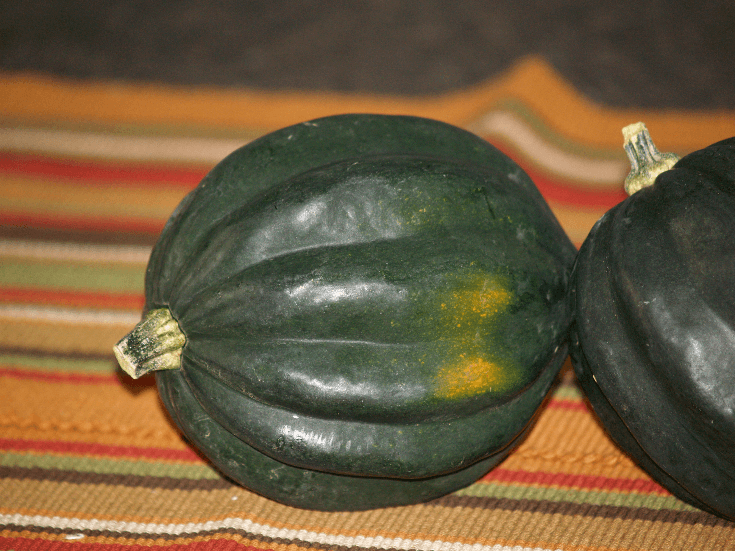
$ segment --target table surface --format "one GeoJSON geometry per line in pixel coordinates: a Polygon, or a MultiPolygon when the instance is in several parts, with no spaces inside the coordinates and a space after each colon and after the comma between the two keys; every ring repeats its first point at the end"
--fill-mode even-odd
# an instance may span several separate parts
{"type": "Polygon", "coordinates": [[[562,2],[369,2],[330,8],[301,0],[286,7],[257,2],[170,3],[95,3],[95,9],[46,1],[36,11],[13,0],[0,6],[0,549],[122,549],[152,546],[164,549],[439,549],[493,551],[510,549],[575,550],[735,549],[735,525],[682,503],[654,482],[612,443],[588,407],[568,362],[527,438],[503,463],[473,485],[430,503],[355,513],[327,513],[295,509],[272,502],[226,480],[185,442],[161,406],[152,376],[132,382],[118,369],[110,349],[141,317],[145,264],[159,232],[177,204],[225,154],[269,131],[325,115],[352,112],[391,113],[431,117],[471,130],[509,154],[531,175],[575,245],[579,246],[598,217],[625,197],[621,185],[629,167],[622,146],[621,127],[643,119],[660,149],[684,154],[735,134],[734,3],[713,2],[695,12],[662,4],[580,2],[573,8],[562,2]]]}

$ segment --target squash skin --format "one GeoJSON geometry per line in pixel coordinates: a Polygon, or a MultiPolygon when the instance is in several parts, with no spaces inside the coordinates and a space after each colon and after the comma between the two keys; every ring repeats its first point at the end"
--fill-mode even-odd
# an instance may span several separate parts
{"type": "Polygon", "coordinates": [[[566,356],[570,309],[567,292],[575,250],[534,185],[516,164],[481,139],[449,125],[411,117],[349,115],[313,121],[275,132],[237,151],[220,163],[174,212],[153,251],[146,276],[146,310],[169,308],[186,337],[179,370],[156,372],[163,402],[183,432],[226,474],[247,487],[289,505],[328,510],[360,509],[425,501],[471,483],[506,456],[530,424],[566,356]],[[275,464],[284,476],[268,479],[275,464]]]}
{"type": "Polygon", "coordinates": [[[735,139],[728,139],[684,157],[673,168],[659,175],[652,186],[640,190],[605,214],[589,234],[578,255],[573,276],[574,319],[571,340],[571,355],[578,379],[601,422],[619,446],[630,454],[656,481],[683,500],[699,508],[735,521],[735,287],[735,139]]]}
{"type": "MultiPolygon", "coordinates": [[[[161,399],[174,421],[190,442],[206,456],[221,473],[250,490],[283,504],[295,507],[325,511],[356,511],[421,503],[443,496],[473,483],[505,459],[522,440],[533,425],[530,421],[522,431],[504,446],[486,457],[464,468],[446,474],[420,478],[372,477],[335,474],[319,470],[303,469],[281,462],[244,443],[212,418],[196,399],[182,374],[177,371],[162,371],[155,374],[161,399]]],[[[555,375],[554,369],[549,369],[535,386],[524,395],[525,400],[535,407],[542,402],[555,375]]]]}

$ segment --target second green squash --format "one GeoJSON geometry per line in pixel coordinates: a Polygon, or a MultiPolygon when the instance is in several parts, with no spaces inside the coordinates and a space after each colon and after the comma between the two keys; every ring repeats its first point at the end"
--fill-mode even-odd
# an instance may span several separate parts
{"type": "Polygon", "coordinates": [[[617,444],[666,489],[689,504],[735,521],[735,285],[735,138],[723,140],[679,159],[675,155],[659,153],[642,122],[623,129],[633,169],[625,185],[631,196],[611,209],[594,225],[579,252],[573,278],[575,317],[572,328],[571,355],[577,377],[602,424],[617,444]]]}

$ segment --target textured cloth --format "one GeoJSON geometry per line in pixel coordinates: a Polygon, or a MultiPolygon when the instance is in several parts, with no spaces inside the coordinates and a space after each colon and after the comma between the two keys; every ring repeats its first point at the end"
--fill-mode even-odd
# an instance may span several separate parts
{"type": "Polygon", "coordinates": [[[417,98],[352,94],[231,90],[61,80],[28,73],[0,73],[0,549],[271,549],[428,549],[460,551],[542,550],[735,549],[735,525],[686,505],[656,484],[611,442],[586,404],[568,362],[527,438],[500,466],[466,489],[425,504],[355,513],[322,513],[286,507],[256,495],[224,479],[184,441],[160,404],[152,375],[133,381],[119,371],[111,347],[138,322],[143,304],[143,277],[150,249],[172,210],[219,159],[255,137],[287,125],[330,114],[361,112],[419,115],[438,119],[472,130],[510,155],[531,175],[574,243],[579,246],[596,219],[625,197],[621,186],[628,169],[620,129],[643,119],[660,149],[684,154],[735,134],[735,113],[607,109],[588,101],[539,58],[525,58],[499,77],[462,91],[417,98]]]}

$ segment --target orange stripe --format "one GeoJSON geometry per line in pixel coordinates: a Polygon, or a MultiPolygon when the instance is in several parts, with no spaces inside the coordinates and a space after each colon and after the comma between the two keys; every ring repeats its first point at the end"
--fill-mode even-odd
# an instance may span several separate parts
{"type": "Polygon", "coordinates": [[[0,173],[0,200],[4,212],[57,213],[63,215],[93,215],[106,217],[123,215],[127,218],[159,218],[166,219],[182,199],[188,190],[169,187],[161,189],[153,185],[143,186],[131,189],[128,185],[91,185],[87,182],[67,182],[56,180],[30,178],[19,176],[5,176],[0,173]]]}
{"type": "Polygon", "coordinates": [[[63,434],[73,435],[73,440],[145,447],[181,448],[180,438],[160,406],[155,386],[150,380],[130,387],[126,384],[116,385],[81,385],[69,382],[52,382],[33,379],[20,379],[4,376],[0,388],[0,427],[3,437],[9,439],[19,439],[63,440],[63,434]],[[113,437],[112,443],[104,437],[113,437]]]}
{"type": "Polygon", "coordinates": [[[576,206],[572,205],[558,203],[549,199],[549,204],[558,221],[567,234],[571,241],[579,248],[590,230],[600,217],[605,213],[607,209],[603,207],[587,207],[580,205],[576,206]]]}
{"type": "Polygon", "coordinates": [[[414,115],[436,118],[459,126],[467,126],[501,102],[509,98],[524,105],[554,131],[569,140],[609,149],[619,149],[622,143],[621,128],[643,118],[662,149],[677,151],[690,151],[735,134],[735,115],[734,111],[696,112],[606,108],[595,104],[580,94],[541,57],[529,57],[518,61],[504,74],[469,89],[436,96],[423,97],[303,92],[269,92],[168,86],[112,82],[92,83],[57,79],[30,73],[7,73],[0,76],[0,107],[7,118],[41,123],[86,121],[93,124],[112,125],[126,124],[232,128],[245,128],[264,132],[313,118],[347,112],[361,112],[414,115]]]}

